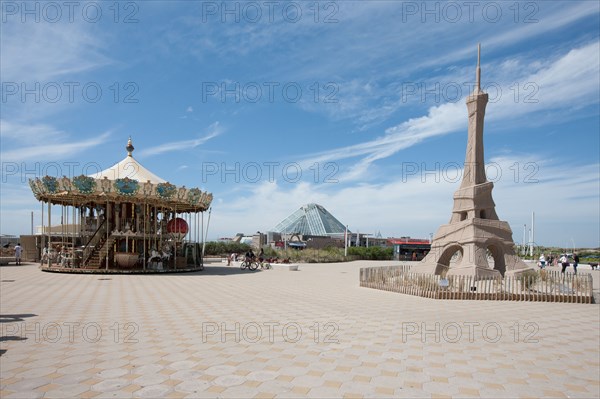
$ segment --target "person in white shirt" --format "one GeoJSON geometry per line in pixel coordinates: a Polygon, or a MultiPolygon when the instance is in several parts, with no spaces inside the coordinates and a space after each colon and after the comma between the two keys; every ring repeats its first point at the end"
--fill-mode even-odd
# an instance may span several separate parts
{"type": "Polygon", "coordinates": [[[544,254],[542,253],[539,258],[538,266],[543,269],[544,267],[545,269],[546,261],[544,254]]]}
{"type": "Polygon", "coordinates": [[[15,247],[15,255],[16,265],[21,265],[22,248],[19,242],[15,247]]]}
{"type": "Polygon", "coordinates": [[[560,260],[562,267],[561,273],[565,274],[566,269],[569,265],[568,259],[566,255],[563,254],[560,259],[560,260]]]}

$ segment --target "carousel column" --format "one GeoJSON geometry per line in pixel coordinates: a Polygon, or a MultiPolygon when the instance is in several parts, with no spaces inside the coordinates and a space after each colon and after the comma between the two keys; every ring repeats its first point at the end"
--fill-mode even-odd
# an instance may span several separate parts
{"type": "Polygon", "coordinates": [[[174,225],[173,223],[173,225],[176,233],[177,234],[172,237],[176,237],[178,238],[173,238],[174,242],[174,268],[177,269],[177,248],[179,241],[179,233],[177,216],[177,212],[176,207],[173,214],[174,225]]]}
{"type": "Polygon", "coordinates": [[[65,217],[64,219],[65,210],[64,205],[60,204],[61,216],[60,220],[61,226],[61,254],[64,248],[65,244],[64,238],[65,239],[64,229],[65,225],[64,227],[65,217]]]}
{"type": "Polygon", "coordinates": [[[115,230],[119,231],[120,230],[120,210],[118,206],[115,206],[115,230]]]}
{"type": "Polygon", "coordinates": [[[110,204],[108,200],[107,200],[105,213],[106,233],[106,256],[105,269],[108,270],[109,260],[109,250],[110,245],[108,245],[110,227],[108,213],[109,215],[109,208],[110,204]]]}
{"type": "Polygon", "coordinates": [[[134,211],[135,223],[135,231],[136,233],[140,231],[140,211],[138,205],[135,205],[134,211]]]}
{"type": "Polygon", "coordinates": [[[62,214],[61,218],[62,238],[62,246],[61,251],[64,257],[65,250],[65,246],[68,245],[68,222],[69,224],[68,210],[66,206],[62,204],[61,208],[62,214]]]}
{"type": "Polygon", "coordinates": [[[72,210],[72,215],[71,238],[72,242],[71,251],[71,267],[74,268],[75,266],[75,255],[76,233],[76,225],[77,227],[76,218],[76,209],[75,204],[73,201],[72,210]]]}
{"type": "Polygon", "coordinates": [[[157,251],[162,251],[163,245],[162,238],[164,233],[163,229],[164,225],[164,217],[165,219],[164,208],[163,210],[161,206],[161,219],[159,223],[160,232],[157,251]]]}
{"type": "Polygon", "coordinates": [[[43,252],[45,247],[44,238],[44,204],[45,203],[41,202],[41,228],[42,228],[40,236],[41,241],[40,246],[41,244],[40,251],[41,249],[40,256],[40,260],[44,259],[43,258],[43,252]]]}
{"type": "Polygon", "coordinates": [[[147,247],[146,238],[147,234],[146,233],[148,221],[147,214],[147,205],[148,204],[144,203],[143,208],[143,258],[143,270],[146,270],[146,257],[147,247]]]}
{"type": "Polygon", "coordinates": [[[86,233],[87,229],[87,225],[86,208],[87,207],[83,206],[80,209],[80,226],[82,234],[83,235],[86,233]]]}
{"type": "Polygon", "coordinates": [[[153,220],[152,227],[152,232],[151,249],[155,249],[156,247],[156,243],[158,228],[157,226],[158,222],[158,218],[156,206],[153,207],[153,211],[152,222],[153,220]]]}
{"type": "Polygon", "coordinates": [[[48,257],[47,255],[48,264],[49,268],[51,266],[50,251],[51,235],[51,203],[52,202],[48,201],[48,249],[48,257]]]}

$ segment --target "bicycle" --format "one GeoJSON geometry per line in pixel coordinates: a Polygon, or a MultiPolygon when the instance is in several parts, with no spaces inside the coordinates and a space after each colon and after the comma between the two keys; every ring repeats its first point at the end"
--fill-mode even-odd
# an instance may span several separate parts
{"type": "Polygon", "coordinates": [[[258,269],[259,265],[259,264],[256,260],[252,259],[244,259],[244,261],[242,261],[240,265],[240,269],[243,270],[247,267],[249,270],[253,271],[258,269]]]}
{"type": "Polygon", "coordinates": [[[272,269],[272,268],[271,264],[265,261],[261,261],[263,262],[260,262],[260,268],[263,269],[267,270],[272,269]]]}

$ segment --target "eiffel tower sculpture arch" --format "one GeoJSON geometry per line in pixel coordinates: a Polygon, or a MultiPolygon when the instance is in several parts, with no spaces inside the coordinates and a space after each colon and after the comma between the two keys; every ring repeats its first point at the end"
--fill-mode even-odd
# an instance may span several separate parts
{"type": "Polygon", "coordinates": [[[492,195],[493,183],[487,180],[485,172],[483,137],[484,116],[489,94],[483,92],[480,87],[480,48],[478,44],[478,56],[476,74],[476,82],[474,90],[466,99],[468,111],[468,139],[462,181],[460,186],[454,195],[454,203],[450,222],[439,227],[433,238],[430,251],[415,271],[440,275],[466,275],[478,278],[500,277],[506,275],[513,275],[532,268],[524,263],[515,253],[512,232],[508,223],[498,219],[492,195]],[[493,266],[488,262],[493,257],[493,266]]]}

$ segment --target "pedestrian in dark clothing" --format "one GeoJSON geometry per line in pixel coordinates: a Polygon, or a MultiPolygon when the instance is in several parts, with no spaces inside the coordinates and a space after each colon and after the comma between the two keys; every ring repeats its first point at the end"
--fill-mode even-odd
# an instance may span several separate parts
{"type": "Polygon", "coordinates": [[[577,272],[577,267],[579,262],[579,258],[577,254],[575,252],[573,255],[573,263],[574,273],[576,276],[577,272]]]}

